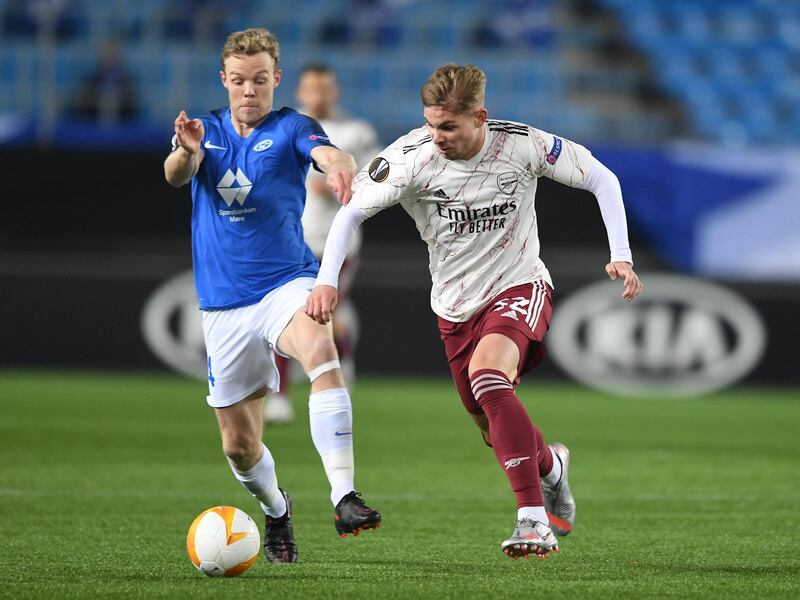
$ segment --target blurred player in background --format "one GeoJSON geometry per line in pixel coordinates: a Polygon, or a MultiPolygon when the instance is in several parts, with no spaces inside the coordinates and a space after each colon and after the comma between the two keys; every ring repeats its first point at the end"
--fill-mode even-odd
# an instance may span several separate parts
{"type": "Polygon", "coordinates": [[[643,288],[633,269],[623,202],[618,179],[582,146],[521,123],[488,119],[484,105],[486,76],[478,67],[448,64],[437,69],[422,88],[424,126],[396,140],[355,177],[353,201],[339,211],[331,229],[317,283],[308,299],[306,312],[321,324],[327,322],[336,306],[338,273],[353,234],[364,220],[399,202],[415,221],[421,236],[428,244],[433,285],[431,299],[452,374],[463,403],[480,428],[485,442],[491,446],[516,496],[518,510],[515,530],[501,545],[502,552],[515,558],[535,554],[541,558],[559,549],[553,530],[564,536],[573,528],[576,506],[568,484],[569,450],[562,444],[547,445],[513,390],[521,375],[539,364],[544,354],[543,337],[549,325],[552,308],[550,275],[540,258],[534,199],[538,177],[546,176],[566,185],[591,191],[597,198],[610,241],[611,259],[605,270],[611,279],[623,278],[625,300],[633,300],[643,288]]]}
{"type": "MultiPolygon", "coordinates": [[[[350,118],[343,114],[337,106],[339,91],[335,73],[329,66],[322,64],[309,64],[301,71],[296,96],[301,112],[319,122],[332,142],[340,149],[353,155],[358,166],[362,166],[380,150],[374,128],[364,121],[350,118]]],[[[358,231],[353,237],[340,274],[338,292],[339,300],[333,322],[335,344],[340,358],[342,371],[348,384],[352,385],[355,373],[354,352],[357,341],[358,319],[355,309],[349,297],[357,268],[362,235],[358,231]]],[[[322,174],[310,170],[306,181],[307,198],[302,220],[305,240],[317,259],[321,260],[326,239],[332,223],[341,205],[322,174]]],[[[272,423],[287,423],[292,421],[294,412],[291,402],[285,392],[288,381],[289,360],[276,354],[276,361],[281,377],[281,389],[277,394],[269,394],[265,400],[264,421],[272,423]]]]}
{"type": "Polygon", "coordinates": [[[191,182],[193,263],[208,358],[209,405],[215,408],[224,452],[237,479],[259,500],[266,516],[264,551],[270,562],[297,562],[290,498],[278,485],[273,457],[262,441],[264,393],[278,389],[279,379],[272,352],[297,358],[312,383],[309,404],[311,433],[331,486],[331,499],[335,508],[335,528],[341,535],[379,526],[381,515],[364,504],[354,489],[351,402],[339,365],[330,325],[324,327],[307,318],[302,311],[318,270],[317,261],[302,238],[301,216],[305,199],[305,179],[310,163],[327,172],[327,181],[342,202],[347,203],[356,166],[352,156],[332,146],[319,123],[288,108],[273,111],[273,96],[283,74],[278,67],[280,51],[276,38],[265,29],[250,29],[230,34],[221,54],[221,80],[228,93],[230,105],[190,120],[184,111],[176,118],[173,150],[164,164],[166,180],[176,188],[191,182]]]}

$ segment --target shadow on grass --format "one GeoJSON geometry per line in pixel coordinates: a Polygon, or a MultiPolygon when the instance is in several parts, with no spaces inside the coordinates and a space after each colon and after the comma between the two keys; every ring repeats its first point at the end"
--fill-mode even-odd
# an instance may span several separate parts
{"type": "Polygon", "coordinates": [[[340,580],[362,581],[370,571],[373,575],[388,575],[415,580],[435,577],[458,576],[471,576],[476,574],[476,564],[471,562],[432,562],[428,560],[417,560],[405,558],[401,560],[384,560],[376,559],[360,562],[356,567],[352,562],[340,561],[305,563],[297,564],[299,568],[281,565],[268,570],[247,574],[250,578],[269,579],[273,578],[329,581],[333,578],[340,580]],[[403,567],[400,572],[397,567],[403,567]]]}
{"type": "MultiPolygon", "coordinates": [[[[229,581],[246,579],[267,580],[328,581],[335,579],[339,581],[362,581],[367,573],[374,575],[400,577],[404,579],[415,580],[434,577],[461,576],[476,575],[476,564],[472,562],[437,561],[408,559],[404,558],[400,560],[372,559],[361,561],[356,565],[350,560],[336,560],[303,562],[293,565],[261,565],[236,578],[206,578],[201,574],[188,569],[180,574],[158,574],[142,572],[128,573],[115,573],[113,579],[119,581],[158,582],[167,579],[177,582],[189,583],[200,580],[210,579],[220,581],[229,581]],[[398,573],[398,567],[403,567],[398,573]]],[[[96,570],[87,570],[87,575],[97,576],[96,570]]]]}

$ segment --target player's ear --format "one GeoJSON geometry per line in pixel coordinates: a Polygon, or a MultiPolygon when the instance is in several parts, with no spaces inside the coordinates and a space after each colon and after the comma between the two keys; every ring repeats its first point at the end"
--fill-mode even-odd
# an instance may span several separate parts
{"type": "Polygon", "coordinates": [[[476,121],[476,126],[482,126],[486,121],[488,117],[488,111],[482,107],[476,111],[475,115],[476,121]]]}
{"type": "Polygon", "coordinates": [[[276,69],[275,73],[274,74],[274,86],[272,87],[276,88],[279,86],[282,76],[282,69],[276,69]]]}
{"type": "Polygon", "coordinates": [[[227,82],[225,72],[221,70],[219,73],[221,82],[223,86],[227,89],[227,82]]]}

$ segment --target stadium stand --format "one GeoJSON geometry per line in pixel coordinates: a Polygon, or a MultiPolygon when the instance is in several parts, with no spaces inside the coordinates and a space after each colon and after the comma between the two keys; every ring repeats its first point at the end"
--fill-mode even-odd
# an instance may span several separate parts
{"type": "Polygon", "coordinates": [[[765,0],[723,0],[712,3],[681,0],[662,2],[654,0],[602,0],[601,4],[618,15],[632,41],[653,64],[659,84],[684,105],[692,130],[702,138],[723,143],[783,143],[797,142],[800,132],[800,8],[797,3],[765,0]]]}
{"type": "Polygon", "coordinates": [[[445,61],[480,63],[491,80],[488,104],[494,115],[529,122],[587,142],[652,144],[680,136],[731,144],[795,143],[800,136],[800,10],[795,3],[761,0],[722,0],[713,4],[682,0],[608,0],[451,2],[411,0],[346,0],[336,4],[319,0],[284,2],[201,0],[114,2],[98,0],[62,0],[58,2],[0,1],[0,82],[5,92],[0,98],[2,120],[35,121],[39,141],[52,140],[73,106],[81,83],[92,71],[99,51],[110,39],[122,43],[121,61],[128,68],[140,106],[139,125],[157,132],[169,127],[178,106],[194,112],[224,101],[217,78],[219,48],[226,32],[254,25],[266,25],[278,35],[283,47],[284,86],[277,96],[280,103],[293,104],[291,93],[298,69],[306,62],[325,59],[338,69],[348,110],[375,123],[382,137],[388,140],[420,121],[417,90],[433,68],[445,61]]]}

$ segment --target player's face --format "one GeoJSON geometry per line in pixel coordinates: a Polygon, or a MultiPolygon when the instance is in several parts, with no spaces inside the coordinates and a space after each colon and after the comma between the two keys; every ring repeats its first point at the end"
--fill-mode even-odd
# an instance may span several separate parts
{"type": "Polygon", "coordinates": [[[467,160],[473,157],[479,152],[484,140],[483,125],[486,121],[487,111],[483,108],[466,113],[452,111],[440,106],[425,106],[423,112],[426,126],[433,142],[444,157],[449,160],[467,160]]]}
{"type": "Polygon", "coordinates": [[[308,115],[316,119],[324,119],[330,117],[338,99],[338,88],[335,77],[330,73],[307,72],[301,77],[296,94],[297,101],[308,115]]]}
{"type": "Polygon", "coordinates": [[[225,61],[225,69],[219,73],[223,84],[228,91],[230,106],[233,117],[240,123],[252,127],[259,123],[272,111],[274,89],[279,85],[282,73],[281,69],[276,69],[273,58],[266,52],[253,55],[231,55],[225,61]]]}

